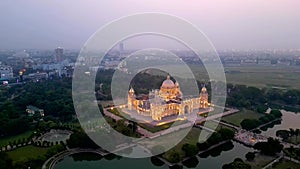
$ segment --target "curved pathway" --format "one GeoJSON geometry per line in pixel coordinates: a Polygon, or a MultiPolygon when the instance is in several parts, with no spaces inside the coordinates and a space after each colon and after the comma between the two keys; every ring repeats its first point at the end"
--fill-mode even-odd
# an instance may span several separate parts
{"type": "Polygon", "coordinates": [[[57,162],[65,157],[73,154],[87,152],[99,154],[99,155],[104,156],[108,154],[110,154],[105,152],[101,149],[84,149],[76,148],[74,149],[69,149],[61,152],[57,154],[50,158],[43,164],[42,169],[54,169],[54,167],[57,163],[57,162]],[[48,168],[46,167],[49,166],[48,168]]]}

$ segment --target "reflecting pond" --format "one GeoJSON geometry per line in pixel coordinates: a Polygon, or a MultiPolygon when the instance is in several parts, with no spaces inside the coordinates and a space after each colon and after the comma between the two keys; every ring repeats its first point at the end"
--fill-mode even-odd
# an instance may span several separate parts
{"type": "MultiPolygon", "coordinates": [[[[122,168],[139,169],[143,168],[152,169],[168,169],[167,165],[160,166],[156,166],[152,164],[150,158],[137,159],[121,158],[115,157],[117,158],[102,158],[99,155],[91,153],[79,153],[81,154],[76,154],[66,157],[55,166],[55,169],[89,169],[100,168],[111,169],[122,168]]],[[[253,150],[252,148],[246,147],[239,143],[233,141],[232,146],[221,145],[222,149],[218,148],[215,149],[206,154],[200,156],[202,157],[197,157],[198,161],[195,168],[221,168],[223,164],[233,161],[235,158],[239,157],[243,159],[246,153],[253,150]]],[[[186,166],[182,168],[187,168],[186,166]]]]}
{"type": "Polygon", "coordinates": [[[260,134],[273,137],[276,137],[276,131],[279,130],[289,130],[289,128],[300,128],[300,113],[298,113],[282,110],[282,118],[281,122],[277,123],[271,124],[272,125],[267,127],[269,128],[262,128],[263,132],[260,134]]]}
{"type": "MultiPolygon", "coordinates": [[[[143,168],[152,169],[168,169],[169,167],[165,165],[161,166],[156,166],[151,162],[150,158],[136,159],[123,158],[118,157],[112,158],[103,158],[97,154],[89,153],[81,153],[66,157],[55,166],[55,169],[89,169],[100,168],[111,169],[122,168],[139,169],[143,168]]],[[[221,146],[206,153],[200,155],[190,161],[182,164],[187,165],[182,168],[186,169],[190,166],[190,168],[213,169],[222,168],[223,164],[232,162],[236,158],[240,158],[245,159],[245,154],[250,151],[253,151],[253,149],[236,142],[232,142],[221,146]]],[[[282,111],[283,114],[281,123],[276,123],[270,126],[272,128],[266,128],[266,131],[262,131],[262,135],[272,136],[276,136],[276,132],[277,130],[293,128],[300,128],[300,115],[293,112],[282,111]]]]}

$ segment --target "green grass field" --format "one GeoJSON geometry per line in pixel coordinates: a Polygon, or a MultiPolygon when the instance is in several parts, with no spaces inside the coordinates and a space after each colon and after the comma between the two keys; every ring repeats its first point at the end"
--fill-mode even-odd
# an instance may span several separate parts
{"type": "MultiPolygon", "coordinates": [[[[240,84],[257,87],[261,88],[266,87],[278,87],[289,88],[300,89],[300,67],[294,66],[267,66],[256,65],[252,66],[228,66],[224,67],[227,83],[240,84]]],[[[196,79],[202,81],[207,81],[208,77],[206,71],[203,66],[197,65],[189,65],[195,74],[196,79]]]]}
{"type": "Polygon", "coordinates": [[[143,128],[153,133],[168,129],[168,128],[173,127],[187,123],[187,121],[185,120],[181,121],[176,121],[176,123],[174,122],[167,123],[162,125],[156,126],[150,125],[146,123],[139,123],[138,125],[143,128]]]}
{"type": "Polygon", "coordinates": [[[27,159],[32,158],[36,158],[36,157],[45,155],[47,152],[48,148],[34,147],[36,146],[29,145],[29,146],[22,147],[12,151],[7,152],[11,159],[13,159],[13,163],[25,161],[27,159]]]}
{"type": "Polygon", "coordinates": [[[293,162],[286,160],[281,161],[283,162],[278,163],[275,165],[270,168],[272,169],[300,169],[300,165],[293,162]]]}
{"type": "MultiPolygon", "coordinates": [[[[195,145],[200,141],[198,140],[202,138],[199,138],[200,133],[206,135],[209,133],[208,131],[200,129],[200,128],[193,127],[183,140],[180,142],[174,147],[170,150],[163,154],[163,158],[164,158],[169,161],[171,161],[168,159],[172,158],[172,153],[176,152],[177,153],[179,154],[181,158],[184,158],[185,154],[186,153],[182,150],[182,146],[187,143],[188,144],[195,145]]],[[[217,127],[217,131],[218,130],[222,128],[228,128],[222,125],[220,125],[217,127]]],[[[209,125],[210,127],[210,124],[209,125]]]]}
{"type": "Polygon", "coordinates": [[[182,146],[187,143],[189,144],[196,145],[196,144],[199,140],[199,136],[200,132],[207,132],[204,130],[202,130],[198,128],[193,127],[184,139],[178,144],[170,150],[166,152],[163,156],[163,158],[167,159],[169,161],[168,159],[172,157],[169,156],[173,153],[171,152],[175,152],[179,153],[180,157],[183,158],[185,153],[184,152],[182,149],[182,146]]]}
{"type": "Polygon", "coordinates": [[[0,139],[0,147],[5,146],[9,144],[9,142],[18,141],[20,139],[21,141],[24,137],[26,139],[30,137],[33,132],[31,131],[27,131],[29,132],[26,132],[16,136],[7,137],[3,138],[0,139]]]}
{"type": "Polygon", "coordinates": [[[231,128],[221,124],[217,124],[216,122],[210,121],[206,121],[205,123],[205,127],[212,129],[215,129],[215,131],[218,131],[223,128],[224,130],[224,128],[229,129],[235,131],[235,129],[231,128]]]}
{"type": "Polygon", "coordinates": [[[255,159],[252,161],[247,161],[246,159],[246,163],[247,163],[251,165],[251,169],[260,169],[267,165],[268,164],[275,159],[277,158],[275,157],[269,156],[258,154],[260,153],[257,153],[255,159]]]}
{"type": "Polygon", "coordinates": [[[273,87],[293,88],[300,89],[300,67],[286,66],[242,66],[244,67],[239,66],[239,67],[225,67],[227,80],[230,83],[247,84],[245,85],[260,87],[273,87]],[[235,73],[230,73],[233,72],[235,73]]]}
{"type": "Polygon", "coordinates": [[[244,109],[234,114],[227,116],[223,117],[222,120],[228,123],[238,126],[240,126],[241,121],[243,121],[245,119],[258,119],[264,115],[250,110],[244,109]]]}

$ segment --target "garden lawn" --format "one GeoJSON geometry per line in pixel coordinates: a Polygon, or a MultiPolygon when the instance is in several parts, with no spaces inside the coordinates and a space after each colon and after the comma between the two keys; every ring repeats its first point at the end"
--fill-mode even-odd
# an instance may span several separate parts
{"type": "Polygon", "coordinates": [[[31,145],[23,147],[7,152],[7,153],[11,159],[13,159],[13,163],[25,161],[26,159],[33,158],[33,159],[38,157],[39,156],[44,156],[47,152],[49,148],[45,148],[37,147],[31,145]]]}
{"type": "Polygon", "coordinates": [[[265,115],[263,114],[261,114],[250,110],[244,109],[234,114],[223,117],[222,120],[226,122],[240,127],[240,123],[245,119],[258,119],[263,116],[265,115]]]}
{"type": "Polygon", "coordinates": [[[272,166],[271,169],[286,169],[284,168],[289,169],[289,168],[292,169],[300,169],[300,165],[296,163],[286,160],[283,160],[283,161],[272,166]]]}
{"type": "Polygon", "coordinates": [[[212,129],[216,130],[214,131],[219,131],[221,129],[225,129],[223,128],[229,129],[235,131],[236,131],[236,130],[230,127],[225,126],[225,125],[215,123],[217,122],[211,121],[205,121],[207,122],[201,124],[204,126],[203,124],[205,124],[205,127],[212,129]]]}
{"type": "Polygon", "coordinates": [[[31,131],[30,131],[14,136],[2,138],[0,138],[0,147],[5,146],[9,144],[9,142],[13,142],[12,143],[15,141],[22,140],[24,138],[26,139],[30,137],[33,132],[31,131]]]}
{"type": "Polygon", "coordinates": [[[250,164],[251,165],[251,169],[260,169],[262,168],[271,162],[276,159],[276,157],[263,155],[258,153],[256,153],[255,159],[252,161],[247,161],[246,159],[246,163],[250,164]]]}
{"type": "Polygon", "coordinates": [[[193,127],[183,140],[170,150],[166,152],[163,156],[167,161],[170,161],[170,155],[172,152],[176,152],[179,153],[180,157],[183,158],[185,154],[186,153],[182,150],[182,146],[187,143],[189,144],[196,145],[199,140],[199,136],[200,132],[207,132],[204,130],[202,130],[198,128],[193,127]]]}

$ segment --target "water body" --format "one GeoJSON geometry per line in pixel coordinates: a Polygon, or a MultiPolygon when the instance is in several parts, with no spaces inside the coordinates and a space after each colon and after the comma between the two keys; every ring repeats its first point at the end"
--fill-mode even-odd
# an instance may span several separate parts
{"type": "Polygon", "coordinates": [[[271,137],[276,137],[276,131],[281,130],[289,130],[289,128],[300,128],[300,113],[298,113],[282,110],[282,121],[278,124],[273,124],[275,125],[270,128],[269,127],[266,131],[262,131],[262,133],[260,134],[265,135],[271,137]]]}
{"type": "MultiPolygon", "coordinates": [[[[101,168],[110,169],[122,168],[139,169],[168,169],[169,167],[165,165],[161,166],[156,166],[152,164],[150,158],[137,159],[121,158],[108,159],[102,158],[98,155],[89,153],[89,155],[86,153],[82,153],[80,154],[74,155],[66,157],[55,166],[55,169],[92,169],[96,168],[103,169],[101,168]]],[[[236,158],[240,158],[245,159],[246,152],[255,151],[252,149],[234,141],[232,147],[224,151],[217,150],[209,152],[209,154],[203,155],[201,157],[197,157],[199,163],[193,168],[202,169],[213,169],[222,168],[222,165],[228,163],[232,162],[236,158]]],[[[279,130],[293,128],[300,128],[300,113],[289,112],[287,111],[282,111],[283,114],[281,124],[275,124],[272,128],[268,128],[267,130],[262,132],[263,135],[272,136],[276,136],[276,131],[279,130]]],[[[184,169],[188,169],[188,167],[183,167],[184,169]]]]}
{"type": "Polygon", "coordinates": [[[159,167],[152,164],[149,158],[138,159],[122,158],[115,158],[110,160],[103,158],[96,154],[88,153],[79,153],[81,154],[73,155],[66,157],[60,162],[55,166],[55,169],[121,169],[125,168],[132,169],[141,169],[145,168],[150,169],[168,169],[168,167],[166,166],[159,167]]]}
{"type": "MultiPolygon", "coordinates": [[[[97,168],[102,169],[102,168],[109,169],[124,168],[137,169],[141,169],[145,168],[150,169],[168,169],[169,167],[165,165],[161,166],[156,166],[152,164],[150,158],[137,159],[121,158],[115,158],[110,160],[103,158],[96,154],[88,153],[80,153],[80,154],[68,156],[58,163],[55,167],[55,169],[70,169],[68,168],[76,169],[93,169],[97,168]]],[[[208,157],[204,158],[197,157],[199,162],[195,168],[199,168],[203,169],[208,168],[221,168],[224,163],[228,163],[232,161],[238,157],[244,159],[245,154],[250,151],[253,151],[253,149],[246,147],[239,143],[233,142],[233,148],[228,151],[222,151],[220,154],[213,152],[208,157]]],[[[188,167],[183,167],[186,169],[188,167]]]]}

